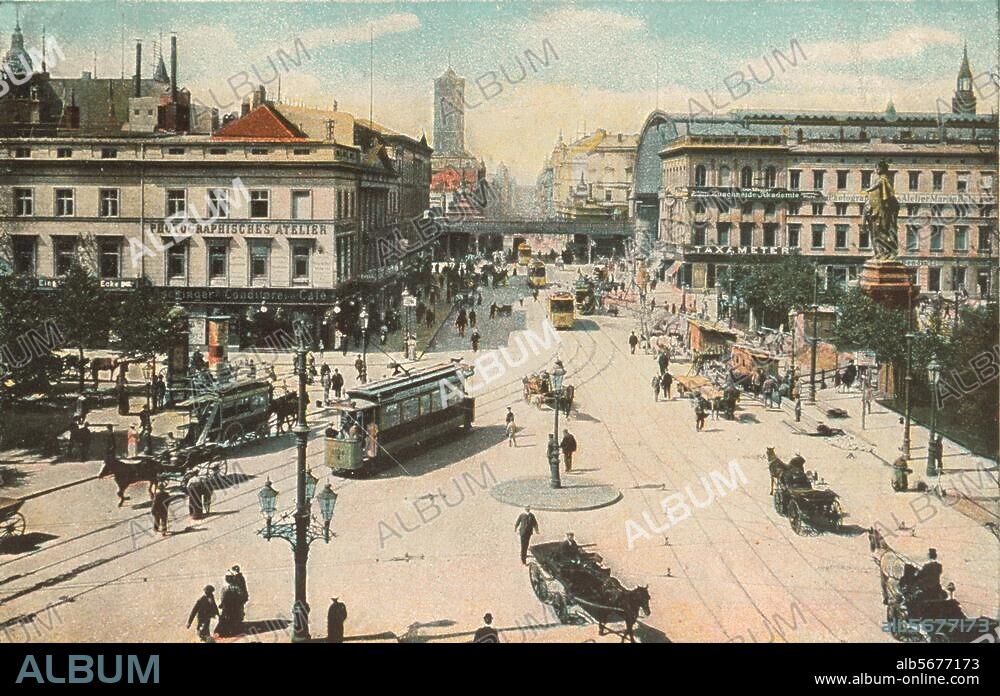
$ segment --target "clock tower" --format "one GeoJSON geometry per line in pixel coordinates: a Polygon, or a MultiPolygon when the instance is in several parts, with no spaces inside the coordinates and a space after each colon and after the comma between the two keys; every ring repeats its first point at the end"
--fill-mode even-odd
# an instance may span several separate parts
{"type": "Polygon", "coordinates": [[[968,63],[967,46],[963,51],[963,59],[957,79],[955,94],[952,101],[952,112],[956,114],[976,114],[976,98],[973,88],[973,76],[968,63]]]}

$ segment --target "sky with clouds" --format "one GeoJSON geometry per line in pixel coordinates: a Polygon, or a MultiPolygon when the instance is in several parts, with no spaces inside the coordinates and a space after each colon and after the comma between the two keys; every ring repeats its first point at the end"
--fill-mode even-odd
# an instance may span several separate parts
{"type": "MultiPolygon", "coordinates": [[[[523,184],[533,182],[560,131],[569,139],[585,127],[637,133],[653,108],[679,111],[761,107],[791,109],[883,109],[891,97],[898,111],[933,111],[936,98],[950,102],[965,42],[974,74],[997,70],[998,7],[996,0],[866,2],[858,0],[730,2],[702,0],[695,2],[353,2],[20,2],[21,21],[27,47],[40,46],[42,25],[64,51],[66,59],[49,68],[54,75],[73,76],[96,65],[98,76],[121,76],[123,26],[125,75],[133,74],[135,38],[144,40],[144,76],[153,74],[153,41],[178,34],[180,83],[202,101],[227,106],[235,101],[232,84],[244,95],[243,74],[266,81],[273,97],[280,73],[283,99],[326,107],[336,100],[339,108],[367,118],[370,80],[374,86],[374,119],[410,135],[432,134],[432,80],[450,66],[467,80],[466,142],[469,149],[493,166],[503,160],[523,184]],[[796,67],[775,59],[775,49],[792,59],[792,41],[799,44],[796,67]],[[738,71],[747,78],[730,77],[736,101],[724,81],[738,71]],[[542,63],[544,41],[549,47],[547,67],[542,63]],[[369,68],[371,45],[374,49],[374,73],[369,68]]],[[[996,110],[997,96],[984,77],[980,112],[996,110]]],[[[15,23],[13,3],[0,5],[0,26],[9,32],[15,23]]]]}

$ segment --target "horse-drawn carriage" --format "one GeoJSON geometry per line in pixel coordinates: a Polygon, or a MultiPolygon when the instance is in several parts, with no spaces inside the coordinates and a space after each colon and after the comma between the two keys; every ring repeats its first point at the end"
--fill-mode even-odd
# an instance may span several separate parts
{"type": "Polygon", "coordinates": [[[528,565],[530,583],[539,600],[552,606],[561,623],[568,624],[573,622],[574,614],[578,612],[598,623],[599,635],[609,632],[635,643],[633,629],[641,609],[646,616],[650,615],[648,587],[625,588],[620,581],[611,576],[611,571],[600,564],[604,561],[599,555],[583,551],[571,540],[540,544],[530,547],[535,560],[528,565]],[[607,624],[625,622],[624,631],[609,629],[607,624]]]}
{"type": "Polygon", "coordinates": [[[201,445],[211,442],[233,445],[267,437],[274,428],[279,435],[294,418],[297,407],[297,395],[290,391],[275,398],[273,385],[266,381],[251,380],[218,385],[214,388],[204,389],[177,405],[189,409],[190,421],[186,428],[185,444],[201,445]]]}
{"type": "Polygon", "coordinates": [[[228,458],[226,446],[218,443],[206,443],[192,446],[168,448],[156,453],[146,453],[127,458],[106,460],[99,474],[100,479],[112,475],[118,488],[119,508],[125,501],[125,490],[134,483],[148,482],[150,494],[154,483],[164,485],[172,484],[184,488],[196,477],[209,480],[219,480],[228,473],[228,458]]]}
{"type": "Polygon", "coordinates": [[[20,510],[24,502],[22,499],[17,499],[0,497],[0,546],[7,542],[24,534],[26,526],[26,521],[20,510]]]}
{"type": "Polygon", "coordinates": [[[795,533],[804,536],[816,535],[824,531],[839,531],[845,516],[835,492],[825,488],[814,488],[812,478],[803,470],[804,459],[796,455],[787,465],[777,457],[773,448],[768,447],[766,453],[771,479],[774,509],[780,514],[788,518],[795,533]]]}
{"type": "Polygon", "coordinates": [[[983,616],[972,618],[967,617],[959,602],[953,598],[954,585],[949,583],[947,593],[940,583],[941,565],[936,561],[936,551],[931,548],[928,563],[918,564],[892,549],[878,530],[871,528],[867,531],[872,558],[879,568],[883,601],[886,607],[886,622],[883,627],[899,642],[969,643],[990,635],[991,643],[1000,625],[995,619],[983,616]]]}
{"type": "Polygon", "coordinates": [[[572,406],[575,394],[575,388],[571,385],[565,385],[562,389],[561,394],[552,389],[552,384],[549,374],[545,371],[522,377],[523,397],[526,402],[532,403],[539,408],[543,405],[547,405],[553,408],[557,407],[568,415],[572,406]]]}

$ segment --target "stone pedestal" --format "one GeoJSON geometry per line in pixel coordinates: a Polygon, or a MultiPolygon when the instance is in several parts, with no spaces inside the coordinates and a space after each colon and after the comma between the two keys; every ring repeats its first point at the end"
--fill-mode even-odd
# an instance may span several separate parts
{"type": "Polygon", "coordinates": [[[905,265],[899,261],[870,259],[863,265],[860,276],[860,287],[867,295],[880,304],[905,311],[909,304],[914,302],[919,294],[919,286],[911,284],[909,274],[905,265]]]}

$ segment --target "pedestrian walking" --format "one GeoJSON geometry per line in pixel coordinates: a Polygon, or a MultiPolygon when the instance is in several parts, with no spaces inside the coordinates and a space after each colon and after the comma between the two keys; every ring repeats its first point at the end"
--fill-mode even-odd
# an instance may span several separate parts
{"type": "Polygon", "coordinates": [[[245,576],[242,573],[239,565],[233,565],[230,572],[233,577],[233,582],[240,590],[244,599],[244,603],[249,600],[248,588],[245,576]]]}
{"type": "Polygon", "coordinates": [[[632,331],[628,339],[628,343],[630,347],[631,354],[635,354],[636,348],[639,344],[639,340],[634,331],[632,331]]]}
{"type": "Polygon", "coordinates": [[[484,625],[475,632],[472,643],[500,643],[498,631],[491,626],[493,618],[491,613],[486,613],[483,618],[484,625]]]}
{"type": "Polygon", "coordinates": [[[468,313],[469,325],[471,328],[475,329],[477,325],[477,315],[474,309],[468,313]]]}
{"type": "Polygon", "coordinates": [[[661,375],[666,372],[669,366],[669,353],[662,349],[658,356],[657,361],[660,372],[661,375]]]}
{"type": "Polygon", "coordinates": [[[562,451],[564,457],[565,469],[567,473],[572,470],[573,457],[577,449],[577,443],[573,435],[567,430],[563,430],[563,437],[560,443],[560,448],[562,451]]]}
{"type": "Polygon", "coordinates": [[[869,415],[872,413],[873,391],[871,384],[866,382],[863,388],[863,392],[862,401],[863,411],[869,415]]]}
{"type": "Polygon", "coordinates": [[[658,402],[661,388],[661,375],[655,375],[652,379],[651,385],[653,389],[654,397],[654,402],[658,402]]]}
{"type": "Polygon", "coordinates": [[[936,434],[934,438],[930,440],[928,447],[929,453],[929,459],[938,474],[940,475],[943,469],[943,442],[941,434],[936,434]]]}
{"type": "Polygon", "coordinates": [[[342,643],[344,639],[344,626],[348,615],[345,604],[339,601],[339,598],[334,597],[328,610],[327,623],[327,643],[342,643]]]}
{"type": "Polygon", "coordinates": [[[797,398],[795,405],[795,418],[796,422],[800,422],[802,413],[802,405],[801,398],[797,398]]]}
{"type": "Polygon", "coordinates": [[[361,355],[359,353],[354,364],[357,374],[357,380],[361,382],[364,375],[365,369],[365,365],[361,355]]]}
{"type": "Polygon", "coordinates": [[[471,343],[473,352],[477,352],[479,348],[481,337],[480,333],[474,329],[471,335],[471,343]]]}
{"type": "Polygon", "coordinates": [[[512,420],[508,420],[506,423],[506,432],[509,446],[516,447],[516,423],[512,420]]]}
{"type": "Polygon", "coordinates": [[[245,602],[243,593],[237,584],[234,575],[230,572],[225,575],[225,585],[221,593],[218,607],[220,612],[219,619],[215,629],[216,634],[221,637],[230,637],[238,635],[242,632],[245,615],[244,608],[245,602]]]}
{"type": "Polygon", "coordinates": [[[139,434],[134,424],[129,426],[129,430],[127,436],[127,456],[130,458],[134,458],[138,455],[139,434]]]}
{"type": "Polygon", "coordinates": [[[515,523],[514,528],[520,538],[520,558],[523,565],[526,565],[526,558],[530,539],[532,535],[539,532],[539,526],[536,518],[532,512],[530,507],[526,506],[523,513],[519,515],[515,523]]]}
{"type": "Polygon", "coordinates": [[[86,397],[82,394],[77,396],[73,418],[78,421],[82,420],[86,415],[86,397]]]}
{"type": "Polygon", "coordinates": [[[193,621],[197,620],[197,632],[200,639],[204,642],[209,642],[211,638],[210,624],[212,619],[219,616],[219,611],[214,596],[214,587],[208,584],[204,589],[204,593],[196,602],[187,621],[186,628],[190,628],[193,621]]]}
{"type": "Polygon", "coordinates": [[[696,430],[701,431],[704,427],[706,416],[707,415],[704,400],[700,398],[697,398],[695,409],[696,421],[696,430]]]}
{"type": "Polygon", "coordinates": [[[156,483],[153,487],[154,491],[151,507],[151,514],[154,524],[154,531],[160,531],[164,537],[167,535],[167,526],[170,495],[167,491],[165,485],[156,483]]]}
{"type": "Polygon", "coordinates": [[[490,306],[490,312],[489,319],[494,320],[497,314],[498,308],[497,304],[494,301],[490,306]]]}
{"type": "Polygon", "coordinates": [[[335,398],[339,400],[341,397],[342,390],[344,385],[344,378],[339,372],[339,368],[335,368],[330,378],[330,386],[334,393],[335,398]]]}
{"type": "Polygon", "coordinates": [[[476,301],[477,306],[481,306],[483,301],[482,293],[481,292],[477,292],[477,303],[476,301]]]}
{"type": "Polygon", "coordinates": [[[324,405],[328,405],[330,400],[329,397],[332,380],[331,376],[329,372],[326,372],[321,374],[320,380],[323,391],[323,401],[324,405]]]}
{"type": "Polygon", "coordinates": [[[775,383],[772,377],[768,376],[766,380],[763,382],[761,390],[762,402],[766,407],[770,407],[772,404],[772,393],[775,388],[775,383]]]}
{"type": "Polygon", "coordinates": [[[105,455],[104,459],[105,463],[111,463],[117,460],[117,451],[114,431],[112,426],[110,424],[106,426],[105,455]]]}
{"type": "Polygon", "coordinates": [[[115,391],[116,395],[118,412],[119,415],[129,415],[129,399],[123,371],[120,371],[118,380],[116,383],[115,391]]]}
{"type": "Polygon", "coordinates": [[[661,389],[666,399],[671,400],[672,398],[671,391],[673,379],[672,375],[668,372],[664,372],[661,378],[661,389]]]}

